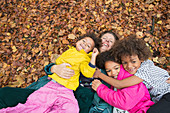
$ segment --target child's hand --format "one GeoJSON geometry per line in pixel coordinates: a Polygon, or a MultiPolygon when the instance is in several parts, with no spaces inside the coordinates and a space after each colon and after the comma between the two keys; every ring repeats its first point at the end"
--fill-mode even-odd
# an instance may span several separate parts
{"type": "Polygon", "coordinates": [[[99,54],[99,52],[97,48],[94,48],[93,51],[92,56],[95,57],[99,54]]]}
{"type": "Polygon", "coordinates": [[[96,61],[96,57],[99,53],[98,49],[96,48],[94,48],[93,51],[91,59],[90,63],[91,61],[91,64],[95,65],[96,61]]]}
{"type": "Polygon", "coordinates": [[[100,84],[101,85],[102,84],[100,80],[95,79],[92,83],[92,89],[96,91],[100,84]]]}
{"type": "Polygon", "coordinates": [[[169,77],[166,81],[169,85],[170,83],[170,79],[169,77]]]}
{"type": "Polygon", "coordinates": [[[93,76],[95,78],[99,78],[99,76],[101,73],[100,69],[97,68],[93,76]]]}

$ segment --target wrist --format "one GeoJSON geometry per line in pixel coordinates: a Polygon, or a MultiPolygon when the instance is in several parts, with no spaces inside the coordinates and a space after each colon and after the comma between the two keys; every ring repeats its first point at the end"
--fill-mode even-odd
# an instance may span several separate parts
{"type": "Polygon", "coordinates": [[[52,72],[50,73],[54,73],[54,67],[58,65],[54,65],[52,66],[50,71],[52,72]]]}

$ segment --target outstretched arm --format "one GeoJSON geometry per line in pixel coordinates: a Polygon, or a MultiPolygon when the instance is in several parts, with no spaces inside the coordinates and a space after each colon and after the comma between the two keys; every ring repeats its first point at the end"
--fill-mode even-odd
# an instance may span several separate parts
{"type": "Polygon", "coordinates": [[[94,78],[99,78],[103,80],[114,87],[118,89],[120,89],[132,86],[138,84],[144,80],[136,76],[132,76],[124,79],[122,80],[118,80],[108,76],[102,73],[101,73],[99,69],[98,68],[94,74],[94,78]]]}

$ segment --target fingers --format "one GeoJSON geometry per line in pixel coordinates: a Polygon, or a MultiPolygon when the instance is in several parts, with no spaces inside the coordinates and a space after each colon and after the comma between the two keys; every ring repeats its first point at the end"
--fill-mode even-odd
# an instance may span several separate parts
{"type": "Polygon", "coordinates": [[[97,48],[94,48],[93,50],[93,54],[96,54],[96,56],[99,52],[97,48]]]}
{"type": "Polygon", "coordinates": [[[60,74],[59,76],[63,78],[69,79],[71,77],[76,73],[73,72],[75,71],[68,68],[64,68],[60,74]]]}
{"type": "Polygon", "coordinates": [[[68,66],[70,67],[72,66],[68,63],[63,63],[62,65],[68,66]]]}
{"type": "Polygon", "coordinates": [[[96,91],[100,84],[102,84],[100,81],[100,80],[95,79],[92,83],[92,88],[96,91]]]}
{"type": "MultiPolygon", "coordinates": [[[[74,75],[74,70],[70,69],[65,66],[67,66],[71,67],[71,65],[67,63],[62,63],[64,64],[56,65],[53,67],[53,73],[55,73],[59,76],[63,78],[64,78],[68,79],[74,75]]],[[[52,71],[51,70],[51,72],[52,72],[52,71]]]]}
{"type": "Polygon", "coordinates": [[[65,70],[66,73],[73,76],[75,74],[74,71],[74,70],[67,68],[65,70]]]}
{"type": "Polygon", "coordinates": [[[97,48],[94,48],[93,51],[93,53],[96,53],[97,52],[97,48]]]}

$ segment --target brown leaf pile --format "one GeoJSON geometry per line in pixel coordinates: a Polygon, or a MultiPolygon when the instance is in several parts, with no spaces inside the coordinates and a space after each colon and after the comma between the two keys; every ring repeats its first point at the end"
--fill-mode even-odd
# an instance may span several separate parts
{"type": "Polygon", "coordinates": [[[1,0],[0,3],[0,87],[8,86],[17,87],[26,87],[31,83],[35,81],[40,77],[45,75],[44,66],[50,63],[55,61],[59,54],[66,50],[68,44],[72,44],[76,41],[76,37],[87,32],[92,31],[99,35],[102,31],[111,30],[117,33],[121,38],[125,38],[132,33],[136,33],[139,37],[144,39],[148,44],[153,52],[153,56],[152,60],[159,66],[169,71],[170,63],[170,40],[169,35],[170,27],[169,22],[170,24],[169,14],[170,12],[169,7],[168,0],[120,0],[48,0],[1,0]]]}

